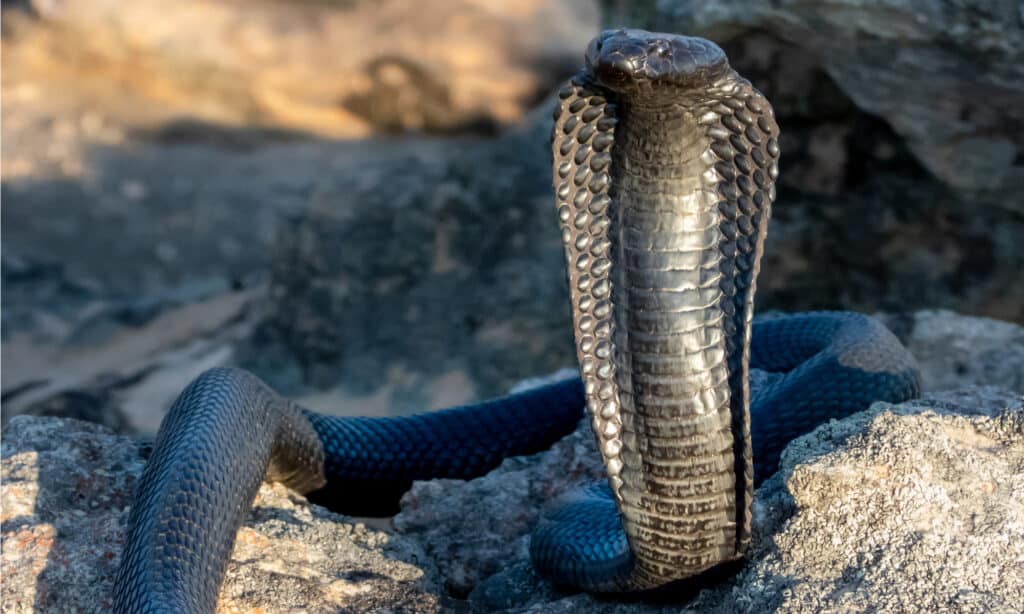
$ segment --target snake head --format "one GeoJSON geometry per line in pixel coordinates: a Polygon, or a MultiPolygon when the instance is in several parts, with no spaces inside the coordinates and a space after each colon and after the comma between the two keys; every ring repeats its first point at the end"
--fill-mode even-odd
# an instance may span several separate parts
{"type": "Polygon", "coordinates": [[[586,55],[586,69],[590,76],[600,85],[629,99],[640,93],[649,102],[670,101],[689,91],[708,86],[731,71],[726,56],[720,47],[705,39],[633,29],[605,30],[590,42],[586,55]]]}

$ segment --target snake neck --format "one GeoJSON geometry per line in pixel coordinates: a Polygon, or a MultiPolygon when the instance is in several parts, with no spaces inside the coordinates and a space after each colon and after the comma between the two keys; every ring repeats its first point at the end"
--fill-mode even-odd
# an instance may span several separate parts
{"type": "Polygon", "coordinates": [[[747,385],[749,330],[755,283],[776,173],[777,129],[769,105],[751,85],[731,71],[711,83],[667,94],[651,92],[647,81],[628,96],[600,87],[586,69],[560,90],[553,134],[554,184],[565,249],[578,358],[592,424],[629,543],[629,556],[601,577],[588,579],[599,590],[650,588],[695,575],[741,556],[748,543],[752,478],[747,385]]]}
{"type": "Polygon", "coordinates": [[[625,530],[636,558],[635,583],[655,586],[671,579],[692,575],[737,556],[737,496],[731,395],[720,283],[723,264],[716,174],[711,171],[710,140],[699,120],[701,105],[696,103],[654,107],[627,104],[621,104],[612,167],[612,217],[614,360],[622,422],[621,485],[617,490],[625,530]]]}

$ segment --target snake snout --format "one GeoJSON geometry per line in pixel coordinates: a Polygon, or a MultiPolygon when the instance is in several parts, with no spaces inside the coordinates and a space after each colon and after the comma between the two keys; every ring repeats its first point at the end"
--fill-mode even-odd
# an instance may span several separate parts
{"type": "Polygon", "coordinates": [[[587,67],[592,75],[601,86],[626,94],[642,81],[682,87],[691,87],[704,84],[728,70],[727,58],[721,48],[707,40],[679,35],[653,33],[641,30],[623,29],[605,31],[591,42],[587,54],[587,67]]]}

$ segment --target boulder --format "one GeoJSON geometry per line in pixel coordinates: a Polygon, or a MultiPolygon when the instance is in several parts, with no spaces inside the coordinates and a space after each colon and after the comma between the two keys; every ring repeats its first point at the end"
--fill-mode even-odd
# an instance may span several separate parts
{"type": "MultiPolygon", "coordinates": [[[[242,353],[247,363],[287,390],[301,391],[302,386],[339,388],[335,403],[394,407],[411,410],[498,394],[535,368],[553,369],[571,362],[562,255],[557,245],[546,145],[550,120],[543,107],[518,131],[431,158],[409,155],[340,173],[325,181],[321,198],[285,219],[273,253],[274,273],[265,318],[242,353]],[[462,396],[448,394],[455,383],[465,391],[462,396]]],[[[808,49],[802,37],[789,31],[811,5],[782,4],[773,20],[731,22],[726,18],[743,12],[739,3],[670,6],[661,13],[641,2],[636,11],[650,11],[652,22],[636,15],[617,18],[612,6],[605,21],[700,33],[722,43],[735,67],[764,91],[773,104],[782,129],[779,197],[774,206],[758,288],[758,309],[802,310],[815,309],[903,312],[939,308],[1024,322],[1024,286],[1017,282],[1024,258],[1017,244],[1024,230],[1014,181],[981,189],[954,186],[919,157],[922,145],[885,114],[863,104],[823,55],[808,49]]],[[[875,69],[874,56],[861,57],[860,38],[836,35],[843,61],[863,72],[875,69]]],[[[882,88],[876,94],[904,114],[913,89],[882,88]]],[[[1005,111],[1005,131],[1010,135],[1019,104],[1005,111]]],[[[963,46],[933,52],[970,56],[963,46]]],[[[942,82],[960,96],[966,86],[942,82]]],[[[943,46],[937,33],[927,49],[943,46]]],[[[1012,48],[1013,25],[1004,26],[1012,48]]],[[[757,3],[751,15],[770,10],[757,3]]],[[[988,123],[969,129],[989,133],[988,123]]]]}
{"type": "MultiPolygon", "coordinates": [[[[508,586],[486,578],[508,566],[509,559],[527,561],[529,531],[551,500],[579,485],[581,481],[600,479],[604,474],[589,425],[585,420],[574,434],[557,443],[548,453],[533,457],[509,459],[493,474],[468,482],[444,480],[417,483],[403,500],[403,510],[393,521],[399,532],[415,536],[434,556],[451,593],[465,594],[478,585],[476,596],[490,604],[509,601],[512,593],[532,595],[543,588],[528,572],[528,564],[508,573],[508,586]],[[475,505],[485,506],[483,513],[464,516],[464,510],[475,505]]],[[[916,358],[921,369],[925,398],[935,401],[905,403],[907,412],[918,413],[935,404],[957,412],[999,410],[1024,403],[1024,326],[944,312],[926,311],[904,316],[880,316],[881,320],[893,329],[916,358]]],[[[562,372],[561,377],[573,376],[572,372],[562,372]]],[[[938,451],[946,443],[934,443],[938,451]]]]}
{"type": "Polygon", "coordinates": [[[942,308],[1020,322],[1024,320],[1024,295],[1016,281],[1024,261],[1016,239],[1022,235],[1024,121],[1024,26],[1017,2],[964,0],[841,0],[823,3],[764,0],[728,0],[724,2],[602,0],[605,26],[629,26],[708,37],[723,46],[733,66],[763,91],[774,106],[781,131],[780,184],[759,284],[759,304],[788,311],[839,307],[864,311],[942,308]]]}
{"type": "Polygon", "coordinates": [[[904,315],[882,314],[876,316],[890,328],[915,357],[921,369],[924,391],[945,391],[973,385],[996,386],[1024,394],[1024,327],[1008,322],[961,315],[946,311],[927,310],[904,315]]]}
{"type": "MultiPolygon", "coordinates": [[[[382,157],[324,179],[311,206],[296,209],[283,220],[272,255],[271,290],[263,300],[260,321],[239,353],[242,362],[288,393],[301,394],[311,388],[335,391],[318,409],[377,413],[417,411],[497,395],[523,377],[573,364],[564,262],[553,206],[547,145],[548,117],[543,107],[520,129],[493,140],[469,143],[460,151],[432,150],[425,156],[410,148],[401,161],[382,157]]],[[[798,177],[780,195],[769,230],[758,293],[758,309],[804,310],[830,308],[911,313],[924,306],[993,312],[1008,319],[1023,318],[1024,288],[1016,280],[1020,252],[1013,247],[1024,227],[1013,215],[986,208],[969,217],[957,212],[964,205],[927,175],[908,180],[897,165],[836,194],[811,193],[798,177]]],[[[793,138],[811,143],[816,137],[798,126],[793,138]]],[[[882,141],[898,148],[899,139],[879,128],[882,141]]],[[[843,129],[855,133],[855,122],[843,129]]]]}
{"type": "MultiPolygon", "coordinates": [[[[746,563],[732,578],[660,596],[654,603],[602,599],[556,590],[534,574],[527,557],[528,535],[539,513],[561,492],[599,476],[600,464],[587,424],[546,453],[506,461],[500,468],[478,480],[419,482],[405,498],[393,532],[377,530],[309,503],[278,485],[264,485],[238,538],[217,611],[259,610],[269,612],[398,610],[432,612],[452,607],[468,594],[468,608],[490,612],[662,612],[666,610],[729,612],[834,612],[867,609],[966,612],[1011,612],[1024,598],[1024,578],[1019,573],[1024,531],[1024,396],[1000,388],[974,386],[899,405],[877,404],[869,411],[827,424],[789,444],[779,473],[759,488],[755,500],[754,544],[746,563]]],[[[111,584],[118,563],[130,496],[145,457],[146,446],[96,425],[66,419],[18,416],[5,428],[2,467],[4,611],[72,610],[93,611],[109,608],[111,584]]]]}
{"type": "MultiPolygon", "coordinates": [[[[155,3],[66,2],[4,3],[4,140],[17,146],[4,148],[4,418],[20,412],[89,418],[125,431],[152,432],[176,392],[204,366],[243,364],[320,411],[382,415],[422,410],[500,394],[518,379],[574,364],[562,256],[550,187],[548,100],[512,132],[485,139],[420,137],[349,140],[318,138],[267,111],[250,112],[247,89],[217,88],[224,70],[176,70],[178,62],[211,62],[243,76],[292,65],[305,54],[317,59],[334,47],[309,42],[340,25],[331,15],[346,15],[364,37],[384,15],[396,14],[393,29],[429,27],[434,15],[413,20],[387,1],[379,13],[367,2],[183,2],[157,20],[144,19],[155,3]],[[18,20],[15,5],[35,4],[36,18],[18,20]],[[172,63],[114,66],[134,58],[149,63],[154,53],[172,63]],[[165,87],[162,80],[197,74],[204,79],[165,87]],[[224,311],[241,293],[250,296],[244,309],[224,311]],[[280,52],[263,61],[253,40],[280,52]],[[161,87],[139,90],[130,84],[149,77],[161,87]],[[225,32],[193,43],[195,32],[225,32]],[[116,52],[131,34],[131,53],[116,52]]],[[[708,4],[663,3],[662,28],[687,26],[724,44],[734,64],[771,98],[782,126],[782,173],[759,284],[758,311],[834,308],[901,313],[938,308],[1023,322],[1020,191],[956,189],[923,166],[910,137],[895,122],[865,106],[823,57],[790,32],[820,10],[829,29],[878,18],[877,2],[866,2],[864,17],[834,18],[842,1],[815,8],[803,3],[708,4]]],[[[521,4],[463,2],[438,3],[437,15],[476,6],[444,25],[484,24],[466,37],[486,37],[494,23],[543,21],[547,38],[488,38],[497,46],[539,45],[532,58],[573,39],[560,75],[579,66],[587,19],[574,0],[521,4]]],[[[955,42],[946,49],[921,33],[928,54],[968,54],[986,28],[1011,49],[1015,25],[952,6],[947,10],[955,42]]],[[[877,71],[861,44],[888,45],[887,31],[850,38],[840,31],[828,51],[877,71]]],[[[651,3],[637,3],[635,17],[605,19],[647,25],[651,3]]],[[[393,116],[384,93],[363,106],[393,116]]],[[[464,39],[420,34],[435,46],[464,39]]],[[[549,74],[562,60],[543,61],[535,74],[549,74]]],[[[308,79],[293,95],[319,95],[308,79]]],[[[320,68],[357,57],[339,52],[320,68]]],[[[305,75],[318,68],[311,63],[284,75],[305,75]]],[[[480,56],[501,62],[515,51],[480,56]]],[[[256,78],[244,87],[278,87],[256,78]]],[[[960,88],[953,98],[976,95],[971,88],[960,88]]],[[[896,2],[898,15],[909,15],[906,2],[896,2]]],[[[1000,105],[1009,116],[1022,105],[1000,105]]]]}

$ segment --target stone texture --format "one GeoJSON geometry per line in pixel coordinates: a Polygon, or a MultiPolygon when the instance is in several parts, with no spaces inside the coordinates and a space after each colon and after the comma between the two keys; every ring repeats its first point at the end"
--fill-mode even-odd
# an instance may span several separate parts
{"type": "MultiPolygon", "coordinates": [[[[110,608],[112,581],[118,567],[128,509],[148,448],[136,440],[120,437],[98,425],[66,419],[22,416],[14,417],[3,431],[2,485],[3,583],[0,596],[5,612],[104,611],[110,608]]],[[[387,610],[427,612],[439,611],[441,598],[436,572],[419,546],[407,539],[367,528],[362,524],[312,505],[278,485],[264,485],[238,537],[217,611],[320,612],[387,610]]]]}
{"type": "Polygon", "coordinates": [[[178,1],[172,11],[162,2],[32,1],[37,20],[17,20],[11,34],[19,38],[18,59],[39,71],[61,72],[67,79],[110,81],[205,120],[237,124],[256,123],[338,137],[362,137],[376,130],[477,130],[515,121],[561,77],[568,59],[584,46],[596,24],[597,12],[590,0],[499,2],[460,0],[432,2],[428,11],[413,11],[401,0],[381,2],[284,2],[277,0],[210,2],[199,0],[178,1]]]}
{"type": "Polygon", "coordinates": [[[790,310],[839,306],[864,311],[940,308],[1024,322],[1024,292],[1016,281],[1024,261],[1016,244],[1024,231],[1021,216],[1024,170],[1019,153],[1024,145],[1022,57],[1024,50],[1024,24],[1014,1],[986,2],[952,0],[844,1],[822,3],[754,1],[698,2],[602,1],[607,27],[626,25],[705,36],[723,45],[733,66],[762,90],[774,106],[781,130],[780,182],[759,285],[759,305],[790,310]]]}
{"type": "MultiPolygon", "coordinates": [[[[528,561],[529,534],[547,503],[581,484],[595,481],[604,477],[604,469],[595,447],[589,421],[583,420],[576,431],[555,444],[548,452],[528,457],[516,457],[505,460],[495,472],[502,477],[495,479],[483,478],[469,481],[437,480],[416,483],[402,499],[402,512],[393,519],[394,528],[400,533],[415,537],[438,565],[449,593],[464,598],[481,580],[504,570],[510,560],[528,561]],[[483,513],[465,513],[479,507],[483,513]]],[[[566,377],[577,377],[576,373],[568,370],[555,377],[534,380],[531,386],[566,377]]]]}
{"type": "Polygon", "coordinates": [[[947,311],[932,311],[928,310],[904,315],[885,314],[878,316],[900,339],[916,358],[921,368],[924,391],[949,390],[971,385],[998,386],[1024,394],[1024,327],[1012,323],[955,314],[947,311]]]}
{"type": "MultiPolygon", "coordinates": [[[[3,341],[5,417],[23,411],[91,418],[124,430],[151,431],[193,367],[245,363],[285,392],[328,412],[382,415],[450,405],[501,393],[522,377],[574,364],[548,161],[549,102],[543,102],[518,131],[486,139],[404,137],[333,141],[291,129],[267,128],[273,117],[223,118],[203,104],[204,82],[188,82],[159,101],[120,80],[121,72],[77,70],[75,76],[39,66],[35,60],[88,67],[92,57],[56,51],[93,42],[67,36],[48,47],[32,33],[38,21],[20,23],[12,3],[5,3],[2,88],[4,239],[3,341]],[[167,315],[195,322],[147,357],[118,349],[126,339],[156,336],[167,315]],[[255,294],[253,305],[222,326],[219,306],[247,290],[255,294]]],[[[780,186],[759,283],[758,310],[836,308],[904,313],[939,308],[1024,322],[1019,192],[964,194],[926,172],[902,133],[890,121],[858,106],[819,55],[765,26],[706,32],[725,46],[732,62],[772,99],[783,128],[780,186]]],[[[122,7],[111,3],[39,2],[43,29],[72,27],[61,20],[131,20],[152,3],[122,7]]],[[[242,13],[208,28],[254,23],[258,37],[281,33],[268,27],[277,2],[204,4],[200,13],[168,11],[167,23],[196,18],[205,11],[242,13]]],[[[336,9],[377,20],[365,3],[289,3],[297,12],[336,9]]],[[[489,6],[469,11],[469,19],[526,19],[489,6]]],[[[724,19],[737,12],[736,2],[698,7],[703,16],[719,5],[724,19]]],[[[177,49],[189,29],[167,29],[169,49],[177,49]]],[[[578,67],[583,46],[566,51],[566,72],[578,67]]],[[[317,26],[307,24],[289,31],[300,38],[317,34],[317,26]]],[[[549,23],[547,27],[578,30],[587,18],[575,16],[576,25],[549,23]]],[[[807,11],[805,4],[780,3],[778,10],[807,11]]],[[[245,42],[233,37],[222,45],[245,50],[245,42]]],[[[262,70],[241,60],[238,71],[262,70]]]]}
{"type": "MultiPolygon", "coordinates": [[[[1013,612],[1024,597],[1024,577],[1017,573],[1024,561],[1024,391],[972,384],[1018,383],[1021,326],[940,312],[924,312],[911,316],[885,318],[918,354],[926,384],[924,399],[896,406],[881,404],[845,420],[827,424],[790,444],[783,456],[781,471],[756,492],[755,543],[746,565],[720,583],[685,587],[650,601],[603,599],[557,591],[534,574],[527,555],[528,536],[539,515],[567,490],[601,476],[600,461],[587,423],[543,454],[509,460],[489,475],[467,482],[447,480],[417,483],[403,499],[403,511],[393,519],[395,532],[379,532],[305,502],[278,486],[265,485],[239,539],[222,596],[221,609],[277,608],[264,611],[335,611],[341,608],[431,611],[455,609],[494,612],[656,612],[677,611],[750,612],[827,612],[881,610],[1013,612]],[[1003,338],[1007,371],[992,370],[999,357],[989,352],[1003,338]],[[957,368],[963,361],[980,368],[957,368]]],[[[115,436],[104,427],[75,421],[23,416],[12,419],[5,430],[2,467],[3,602],[10,611],[103,609],[117,562],[131,493],[147,451],[144,443],[115,436]]]]}
{"type": "Polygon", "coordinates": [[[120,432],[154,433],[170,403],[190,380],[206,369],[231,363],[233,357],[232,342],[242,338],[252,325],[244,320],[253,298],[253,292],[241,291],[222,294],[186,305],[162,306],[135,323],[119,322],[115,310],[97,309],[74,330],[80,335],[87,333],[97,335],[89,342],[70,340],[57,348],[34,340],[23,333],[4,341],[4,421],[17,414],[49,415],[80,419],[104,424],[120,432]]]}
{"type": "Polygon", "coordinates": [[[750,557],[752,562],[729,584],[703,595],[691,606],[696,610],[718,612],[756,612],[770,609],[789,612],[896,611],[1014,612],[1024,597],[1024,576],[1018,573],[1024,554],[1019,536],[1024,532],[1024,499],[1021,495],[1024,464],[1024,396],[999,389],[982,388],[927,395],[923,400],[896,406],[880,404],[847,420],[827,424],[788,446],[779,474],[759,490],[755,504],[759,537],[750,557]]]}
{"type": "MultiPolygon", "coordinates": [[[[553,595],[530,571],[527,553],[529,531],[553,499],[579,485],[585,478],[600,479],[603,470],[588,421],[583,421],[576,433],[555,445],[548,453],[532,457],[510,459],[488,476],[467,482],[443,481],[416,483],[403,500],[403,510],[393,521],[398,531],[416,537],[435,558],[449,589],[460,595],[479,584],[474,593],[483,610],[528,603],[516,599],[550,599],[553,595]],[[483,513],[466,515],[463,510],[478,507],[483,513]],[[510,560],[518,563],[489,579],[495,571],[508,568],[510,560]]],[[[921,312],[905,318],[883,317],[913,352],[921,367],[925,396],[960,413],[1007,407],[1024,398],[1019,378],[1024,369],[1020,353],[1024,348],[1024,327],[1004,322],[961,316],[946,312],[921,312]],[[1000,388],[970,388],[976,385],[1004,387],[1000,388]]],[[[588,607],[593,605],[588,597],[580,597],[588,607]]],[[[751,380],[758,380],[762,374],[754,372],[751,380]]]]}
{"type": "MultiPolygon", "coordinates": [[[[265,318],[242,353],[248,364],[286,390],[299,390],[298,384],[339,388],[342,402],[375,403],[384,395],[391,406],[405,410],[440,406],[437,383],[462,380],[468,387],[460,401],[499,394],[519,378],[571,364],[563,257],[558,251],[546,146],[550,120],[542,107],[522,130],[433,159],[407,154],[398,167],[385,160],[362,166],[357,177],[342,173],[324,182],[315,204],[287,217],[273,252],[274,269],[265,318]]],[[[925,173],[899,136],[881,120],[860,110],[803,50],[760,32],[733,41],[727,49],[741,73],[750,76],[775,104],[783,130],[782,186],[773,212],[758,289],[758,308],[792,311],[811,309],[910,312],[920,308],[942,308],[1024,321],[1024,286],[1016,282],[1024,259],[1016,244],[1024,228],[1019,215],[984,198],[964,197],[925,173]]]]}
{"type": "Polygon", "coordinates": [[[462,150],[423,157],[409,150],[397,168],[394,160],[368,160],[355,172],[337,173],[321,182],[314,204],[285,218],[275,249],[269,295],[262,305],[264,313],[250,340],[239,350],[243,362],[284,390],[302,391],[301,385],[325,388],[334,385],[348,404],[372,403],[383,394],[391,411],[407,412],[501,394],[517,381],[537,373],[547,373],[574,363],[562,250],[551,193],[546,121],[535,120],[548,110],[540,110],[525,127],[493,141],[466,143],[462,150]],[[461,387],[453,396],[445,384],[461,387]]]}
{"type": "MultiPolygon", "coordinates": [[[[927,395],[923,400],[897,405],[879,404],[846,420],[828,423],[790,444],[783,456],[780,472],[756,491],[754,545],[739,575],[709,586],[681,586],[679,595],[665,594],[650,605],[559,593],[536,576],[523,552],[527,537],[500,522],[501,531],[489,530],[478,518],[508,518],[508,510],[553,506],[534,493],[563,490],[570,486],[559,472],[548,474],[546,455],[563,459],[572,440],[593,438],[587,425],[547,454],[504,465],[484,478],[461,484],[417,484],[404,501],[403,512],[394,520],[397,528],[414,534],[459,580],[481,570],[503,569],[479,583],[468,599],[477,611],[530,612],[846,612],[851,611],[1014,612],[1024,597],[1024,576],[1016,572],[1024,560],[1024,495],[1024,395],[999,388],[974,387],[927,395]],[[429,526],[433,514],[444,514],[451,524],[445,529],[429,526]],[[507,480],[511,484],[531,483],[530,493],[519,488],[501,489],[507,480]],[[470,519],[458,512],[473,504],[478,510],[470,519]],[[467,572],[466,561],[478,566],[467,572]]],[[[597,451],[589,448],[586,460],[573,456],[572,466],[599,466],[597,451]]]]}
{"type": "MultiPolygon", "coordinates": [[[[151,431],[186,381],[205,366],[245,363],[318,409],[339,413],[402,413],[497,394],[520,377],[574,364],[548,164],[548,102],[516,132],[483,141],[411,138],[346,141],[313,138],[307,133],[405,129],[488,131],[504,117],[487,107],[504,94],[525,110],[524,81],[513,75],[509,90],[467,78],[444,92],[432,72],[456,56],[431,55],[424,65],[346,57],[295,67],[330,24],[298,23],[328,4],[307,2],[280,23],[305,42],[254,67],[251,41],[282,51],[275,15],[285,3],[176,3],[202,9],[136,25],[174,53],[144,47],[125,52],[123,26],[154,4],[35,2],[43,21],[18,21],[4,2],[3,73],[3,389],[5,422],[16,411],[84,417],[123,430],[151,431]],[[357,75],[341,100],[321,99],[337,75],[312,72],[350,59],[357,75]],[[245,35],[193,45],[189,32],[214,30],[245,35]],[[282,80],[236,77],[288,65],[282,80]],[[73,36],[75,23],[99,23],[95,37],[73,36]],[[203,14],[222,16],[197,29],[178,26],[203,14]],[[394,96],[401,83],[412,83],[415,99],[394,96]]],[[[849,308],[896,313],[882,317],[918,355],[929,391],[943,390],[943,405],[969,408],[1007,395],[964,387],[978,382],[1022,392],[1021,329],[1010,324],[915,308],[940,307],[1024,322],[1019,173],[1021,104],[1004,98],[1019,89],[1019,17],[996,19],[1007,3],[885,2],[899,28],[878,28],[881,1],[853,3],[657,3],[722,43],[735,65],[771,98],[783,127],[782,181],[757,298],[759,309],[849,308]],[[953,72],[902,74],[911,64],[931,68],[945,61],[953,72]],[[994,182],[973,188],[950,179],[950,164],[973,183],[994,182]],[[878,88],[901,73],[915,88],[878,88]],[[935,125],[958,105],[963,113],[946,126],[935,125]],[[920,110],[916,89],[936,92],[920,110]],[[1018,152],[1007,167],[1004,137],[1018,152]],[[978,71],[977,83],[963,80],[965,68],[978,71]]],[[[528,526],[552,496],[572,486],[530,472],[532,463],[584,479],[596,468],[586,460],[587,430],[535,460],[508,461],[508,482],[419,484],[398,523],[423,543],[422,561],[437,558],[438,579],[423,582],[438,593],[466,594],[484,610],[609,611],[642,607],[557,593],[538,581],[523,557],[528,526]],[[504,502],[489,527],[476,497],[504,502]],[[444,506],[462,488],[468,510],[444,506]]],[[[59,482],[64,466],[75,469],[51,508],[78,510],[79,491],[96,510],[30,519],[38,498],[7,456],[22,425],[4,433],[4,554],[4,606],[58,603],[64,581],[84,598],[97,597],[108,578],[130,486],[95,495],[91,482],[130,481],[139,461],[119,461],[90,472],[96,458],[138,458],[137,446],[101,435],[102,447],[68,437],[75,462],[41,474],[59,482]],[[121,520],[101,516],[108,503],[121,520]],[[86,562],[65,570],[80,552],[86,562]]],[[[578,66],[582,43],[525,54],[544,58],[534,92],[548,76],[578,66]]],[[[509,15],[478,6],[469,13],[482,28],[467,38],[517,49],[520,42],[488,34],[509,15]]],[[[508,62],[494,74],[509,75],[526,65],[503,51],[457,74],[465,76],[508,62]]],[[[366,21],[345,26],[373,32],[373,2],[328,3],[366,21]]],[[[331,582],[311,572],[317,597],[332,600],[331,582]]],[[[41,450],[65,435],[61,427],[32,440],[41,450]]],[[[745,595],[781,589],[761,581],[745,595]]],[[[253,574],[267,591],[280,579],[253,574]]],[[[265,537],[241,540],[262,551],[265,537]]],[[[545,27],[574,29],[551,18],[545,27]]],[[[352,580],[340,566],[330,577],[352,580]]],[[[279,509],[300,503],[276,498],[279,509]]]]}
{"type": "MultiPolygon", "coordinates": [[[[1020,189],[1024,176],[1019,154],[1024,138],[1024,28],[1019,2],[1012,0],[990,2],[955,0],[854,0],[823,3],[731,0],[713,3],[685,0],[673,2],[605,0],[605,23],[637,23],[654,29],[729,39],[741,31],[766,31],[805,50],[860,109],[885,118],[930,171],[951,186],[967,190],[1020,189]]],[[[1021,201],[1005,203],[1019,210],[1021,201]]]]}
{"type": "MultiPolygon", "coordinates": [[[[601,599],[556,591],[533,573],[526,554],[527,536],[536,517],[560,491],[598,475],[600,462],[586,425],[547,453],[509,461],[490,475],[469,482],[443,481],[416,484],[394,524],[404,536],[385,534],[308,504],[279,486],[264,485],[236,546],[217,611],[338,611],[437,611],[453,608],[492,612],[799,612],[886,611],[1013,612],[1024,596],[1024,577],[1017,572],[1024,559],[1024,396],[997,388],[974,387],[928,395],[922,400],[895,406],[881,404],[845,420],[826,424],[787,447],[780,472],[760,488],[755,501],[755,542],[745,567],[719,584],[686,587],[650,602],[601,599]],[[466,605],[455,600],[473,586],[466,605]]],[[[6,611],[95,610],[109,607],[110,582],[117,566],[129,496],[143,461],[140,443],[112,435],[106,428],[76,421],[24,416],[13,419],[4,432],[3,481],[3,600],[6,611]]]]}

